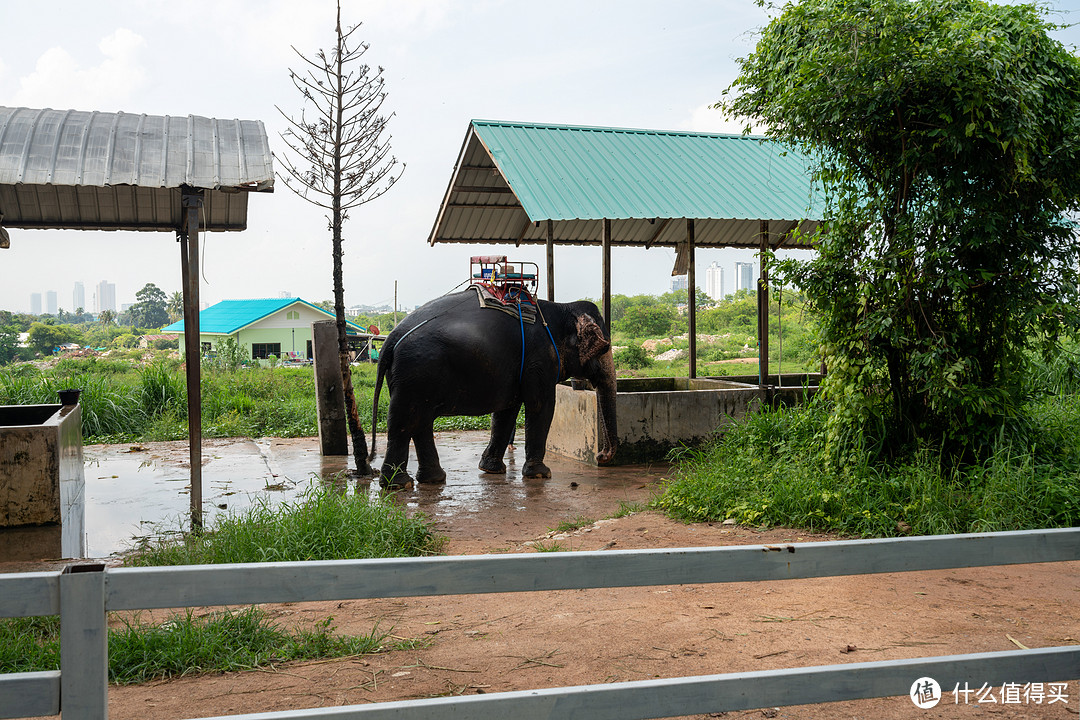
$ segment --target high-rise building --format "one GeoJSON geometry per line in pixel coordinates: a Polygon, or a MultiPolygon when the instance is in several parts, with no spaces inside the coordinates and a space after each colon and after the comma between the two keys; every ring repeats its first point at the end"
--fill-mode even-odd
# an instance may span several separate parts
{"type": "Polygon", "coordinates": [[[674,292],[680,290],[684,290],[688,288],[688,279],[687,275],[682,275],[678,276],[673,276],[671,280],[670,292],[674,292]]]}
{"type": "Polygon", "coordinates": [[[31,293],[30,298],[30,313],[33,315],[42,315],[42,297],[41,293],[31,293]]]}
{"type": "Polygon", "coordinates": [[[99,313],[105,310],[116,312],[115,284],[106,281],[102,281],[97,285],[96,300],[96,311],[99,313]]]}
{"type": "Polygon", "coordinates": [[[735,262],[736,290],[748,290],[752,291],[756,289],[754,266],[752,262],[735,262]]]}
{"type": "Polygon", "coordinates": [[[48,314],[53,315],[57,315],[58,305],[57,292],[51,290],[46,292],[46,309],[48,314]]]}
{"type": "Polygon", "coordinates": [[[78,281],[74,283],[72,311],[77,312],[80,308],[85,311],[86,307],[85,302],[85,291],[83,282],[78,281]]]}
{"type": "Polygon", "coordinates": [[[722,267],[714,261],[706,270],[706,294],[714,300],[721,300],[724,296],[724,280],[722,267]]]}

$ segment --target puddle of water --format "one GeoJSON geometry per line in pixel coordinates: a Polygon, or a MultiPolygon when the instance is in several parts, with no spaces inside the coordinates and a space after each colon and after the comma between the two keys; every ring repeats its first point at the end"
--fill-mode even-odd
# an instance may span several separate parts
{"type": "MultiPolygon", "coordinates": [[[[190,494],[187,444],[180,442],[129,446],[103,445],[85,446],[85,526],[88,557],[104,557],[131,548],[138,540],[187,527],[190,494]]],[[[621,487],[642,475],[641,467],[597,468],[549,453],[546,461],[553,469],[553,480],[522,479],[516,455],[525,456],[521,445],[507,455],[507,475],[486,475],[476,468],[488,438],[485,431],[440,434],[436,441],[447,478],[445,484],[413,486],[395,496],[409,510],[420,510],[437,523],[469,516],[482,522],[486,513],[523,511],[571,490],[621,487]]],[[[238,440],[204,440],[203,457],[204,522],[210,527],[221,513],[240,513],[258,499],[272,504],[297,499],[315,478],[331,478],[346,469],[349,458],[320,456],[317,438],[238,440]]],[[[361,483],[358,488],[375,496],[381,491],[378,481],[361,483]]],[[[409,471],[415,473],[415,456],[411,457],[409,471]]]]}

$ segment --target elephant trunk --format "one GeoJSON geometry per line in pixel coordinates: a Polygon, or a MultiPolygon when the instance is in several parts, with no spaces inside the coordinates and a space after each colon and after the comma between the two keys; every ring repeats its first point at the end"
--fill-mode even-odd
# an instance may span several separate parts
{"type": "Polygon", "coordinates": [[[616,376],[611,349],[608,349],[599,359],[601,371],[599,376],[591,380],[596,390],[599,412],[600,449],[597,455],[597,461],[599,465],[609,464],[612,460],[617,448],[616,395],[616,376]]]}

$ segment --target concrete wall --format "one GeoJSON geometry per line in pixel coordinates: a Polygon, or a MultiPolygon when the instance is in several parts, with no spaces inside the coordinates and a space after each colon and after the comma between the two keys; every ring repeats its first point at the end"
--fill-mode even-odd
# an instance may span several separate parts
{"type": "Polygon", "coordinates": [[[84,515],[84,475],[81,430],[81,412],[78,405],[0,406],[0,561],[47,559],[82,556],[85,550],[84,515]]]}
{"type": "MultiPolygon", "coordinates": [[[[715,435],[717,431],[749,411],[757,410],[763,400],[778,404],[796,403],[817,388],[806,389],[785,377],[785,387],[762,392],[756,385],[756,375],[753,384],[735,381],[731,378],[649,378],[619,379],[616,400],[616,415],[619,444],[614,461],[617,465],[663,459],[672,448],[702,443],[715,435]]],[[[547,449],[594,465],[599,448],[599,421],[596,393],[590,389],[575,390],[568,383],[556,386],[556,405],[547,449]]]]}

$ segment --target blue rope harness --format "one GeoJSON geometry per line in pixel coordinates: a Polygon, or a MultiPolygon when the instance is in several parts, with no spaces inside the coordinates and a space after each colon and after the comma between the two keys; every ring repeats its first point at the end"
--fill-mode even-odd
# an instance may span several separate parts
{"type": "MultiPolygon", "coordinates": [[[[517,297],[517,323],[522,329],[522,364],[517,370],[517,384],[522,384],[522,379],[525,375],[525,321],[522,315],[522,300],[521,293],[514,293],[517,297]]],[[[548,318],[545,318],[540,310],[540,303],[536,302],[537,313],[540,315],[540,322],[543,323],[543,329],[548,331],[548,339],[551,340],[551,346],[555,351],[555,360],[557,367],[555,378],[556,383],[563,375],[563,358],[558,355],[558,345],[555,344],[555,338],[551,333],[551,329],[548,325],[548,318]]]]}

